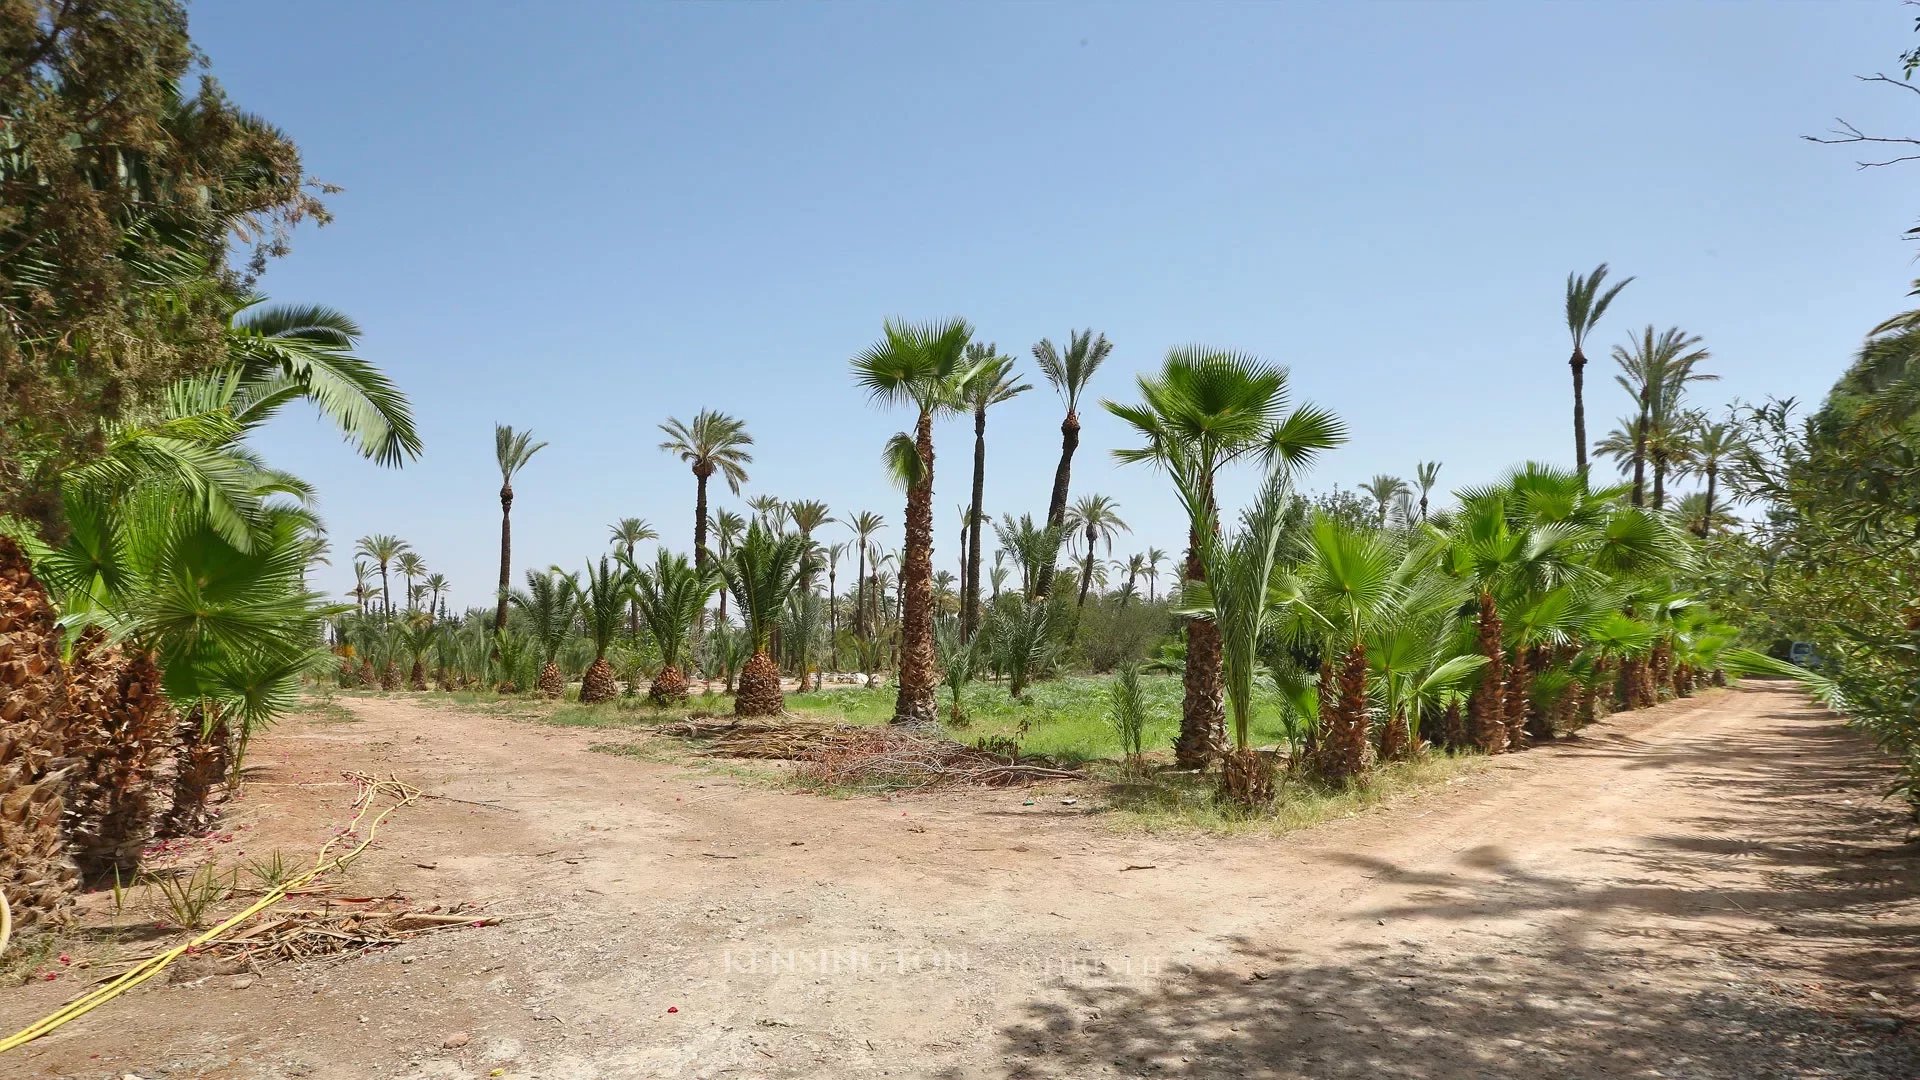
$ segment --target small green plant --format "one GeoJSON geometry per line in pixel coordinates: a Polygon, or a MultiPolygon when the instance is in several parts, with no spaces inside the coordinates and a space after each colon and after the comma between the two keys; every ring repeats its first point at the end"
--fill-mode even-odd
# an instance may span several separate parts
{"type": "Polygon", "coordinates": [[[1145,697],[1141,682],[1139,665],[1130,663],[1121,666],[1108,691],[1109,720],[1119,738],[1128,764],[1137,767],[1144,754],[1144,734],[1148,718],[1145,697]]]}
{"type": "Polygon", "coordinates": [[[232,894],[235,881],[234,873],[222,875],[214,864],[210,862],[201,866],[190,875],[161,877],[153,880],[152,884],[160,893],[175,924],[184,929],[196,929],[203,925],[207,912],[232,894]]]}
{"type": "Polygon", "coordinates": [[[244,867],[245,871],[257,882],[263,891],[270,891],[284,885],[292,879],[298,871],[294,864],[289,861],[282,852],[277,850],[263,858],[249,858],[244,867]]]}

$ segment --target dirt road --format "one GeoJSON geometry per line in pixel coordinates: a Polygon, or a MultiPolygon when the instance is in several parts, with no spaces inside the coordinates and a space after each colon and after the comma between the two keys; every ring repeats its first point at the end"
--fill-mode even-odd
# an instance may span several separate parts
{"type": "MultiPolygon", "coordinates": [[[[201,977],[143,990],[0,1062],[0,1076],[387,1077],[1317,1077],[1920,1077],[1920,1028],[1907,1024],[1919,954],[1915,855],[1881,790],[1886,768],[1833,718],[1786,690],[1751,687],[1617,718],[1555,745],[1502,760],[1444,791],[1277,839],[1122,837],[1080,808],[1006,792],[841,801],[772,790],[587,748],[609,737],[397,700],[343,699],[357,723],[290,723],[259,746],[260,773],[233,813],[246,849],[309,850],[346,819],[345,769],[394,774],[447,797],[403,810],[352,874],[358,888],[533,914],[500,927],[444,934],[351,962],[201,977]]],[[[51,984],[0,994],[0,1026],[9,1031],[58,1004],[73,987],[51,984]]]]}

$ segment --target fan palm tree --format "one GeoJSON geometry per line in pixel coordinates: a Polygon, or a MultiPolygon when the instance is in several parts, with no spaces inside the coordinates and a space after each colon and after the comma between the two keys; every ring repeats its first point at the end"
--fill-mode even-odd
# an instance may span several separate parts
{"type": "MultiPolygon", "coordinates": [[[[1219,469],[1248,455],[1258,455],[1291,471],[1309,464],[1319,453],[1345,441],[1345,427],[1331,412],[1306,404],[1289,412],[1286,371],[1244,354],[1187,346],[1171,350],[1159,374],[1137,379],[1143,402],[1129,406],[1105,401],[1105,407],[1135,430],[1145,445],[1113,452],[1120,462],[1145,462],[1189,472],[1210,506],[1219,469]]],[[[1203,768],[1224,741],[1225,706],[1222,697],[1220,643],[1217,626],[1205,619],[1188,621],[1181,731],[1175,758],[1182,768],[1203,768]]],[[[1204,580],[1205,564],[1200,557],[1201,531],[1197,526],[1190,531],[1184,578],[1188,584],[1204,580]]],[[[1210,532],[1218,528],[1217,506],[1204,516],[1210,532]]]]}
{"type": "Polygon", "coordinates": [[[853,533],[858,565],[856,581],[855,620],[855,634],[863,638],[867,636],[868,630],[866,615],[867,554],[873,539],[884,526],[883,516],[872,512],[860,512],[846,523],[853,533]]]}
{"type": "Polygon", "coordinates": [[[428,570],[424,561],[416,552],[409,550],[400,554],[395,561],[395,569],[404,579],[409,609],[413,607],[417,600],[414,583],[416,578],[424,577],[428,570]]]}
{"type": "Polygon", "coordinates": [[[496,461],[502,477],[499,495],[502,511],[502,519],[496,612],[494,622],[496,636],[505,630],[509,597],[511,555],[511,534],[510,515],[514,496],[512,479],[546,443],[534,441],[531,431],[515,431],[511,426],[495,424],[496,461]]]}
{"type": "Polygon", "coordinates": [[[1395,498],[1409,490],[1404,480],[1390,475],[1380,474],[1360,486],[1360,490],[1364,491],[1375,501],[1378,518],[1378,526],[1384,528],[1387,523],[1389,512],[1395,498]]]}
{"type": "Polygon", "coordinates": [[[545,572],[530,570],[525,573],[526,588],[512,592],[511,601],[526,617],[526,628],[532,635],[539,649],[542,662],[536,684],[543,696],[556,700],[564,693],[565,680],[557,664],[558,654],[573,633],[579,598],[577,580],[571,576],[550,570],[545,572]]]}
{"type": "Polygon", "coordinates": [[[719,565],[736,602],[753,651],[740,672],[734,713],[738,716],[776,716],[785,709],[778,666],[766,650],[786,601],[807,569],[809,541],[797,534],[777,534],[757,520],[751,524],[742,543],[719,565]]]}
{"type": "Polygon", "coordinates": [[[980,548],[984,521],[983,499],[986,456],[985,438],[987,410],[1032,389],[1014,374],[1013,358],[998,355],[996,345],[975,343],[968,346],[968,362],[979,369],[963,390],[963,405],[971,409],[973,418],[974,444],[971,497],[965,516],[964,564],[960,632],[962,638],[972,641],[980,624],[981,558],[980,548]]]}
{"type": "Polygon", "coordinates": [[[1307,606],[1323,624],[1317,771],[1330,780],[1343,781],[1363,776],[1373,765],[1368,638],[1396,613],[1402,600],[1401,553],[1390,534],[1349,526],[1320,513],[1311,524],[1299,573],[1307,606]]]}
{"type": "MultiPolygon", "coordinates": [[[[1066,347],[1061,350],[1048,339],[1043,339],[1033,347],[1033,354],[1044,376],[1063,401],[1066,411],[1061,425],[1062,447],[1048,506],[1047,525],[1052,528],[1063,528],[1068,500],[1072,457],[1078,445],[1081,425],[1077,410],[1080,398],[1093,375],[1110,354],[1112,347],[1105,336],[1089,330],[1070,331],[1066,347]]],[[[1050,562],[1043,570],[1037,585],[1038,596],[1050,595],[1054,568],[1050,562]]]]}
{"type": "MultiPolygon", "coordinates": [[[[1424,523],[1429,519],[1429,494],[1435,486],[1442,462],[1420,462],[1416,468],[1416,484],[1418,491],[1418,504],[1419,520],[1424,523]]],[[[1584,430],[1584,414],[1578,424],[1584,430]]],[[[1585,469],[1584,455],[1580,468],[1585,469]]]]}
{"type": "Polygon", "coordinates": [[[1625,346],[1615,346],[1611,353],[1622,371],[1615,379],[1633,398],[1638,408],[1633,429],[1633,506],[1645,506],[1648,432],[1656,417],[1677,415],[1686,384],[1718,378],[1713,375],[1694,371],[1696,366],[1710,357],[1706,349],[1698,347],[1701,339],[1674,327],[1656,335],[1651,324],[1625,346]]]}
{"type": "Polygon", "coordinates": [[[585,570],[584,585],[578,588],[577,606],[584,617],[586,629],[593,646],[593,658],[584,673],[580,698],[582,704],[592,704],[613,699],[619,692],[618,681],[606,655],[619,628],[623,609],[627,607],[633,595],[630,558],[611,560],[603,554],[596,565],[589,563],[585,570]]]}
{"type": "MultiPolygon", "coordinates": [[[[644,519],[637,517],[626,517],[618,520],[610,528],[610,542],[623,552],[627,566],[635,565],[635,548],[641,542],[658,539],[658,533],[644,519]]],[[[639,636],[639,618],[637,601],[630,600],[628,614],[628,632],[630,637],[637,640],[639,636]]]]}
{"type": "Polygon", "coordinates": [[[687,680],[682,666],[687,640],[710,595],[719,587],[719,575],[709,570],[703,570],[684,557],[661,548],[649,568],[635,570],[633,587],[649,634],[661,652],[661,668],[650,683],[649,698],[657,705],[670,705],[687,699],[687,680]]]}
{"type": "Polygon", "coordinates": [[[1066,515],[1065,524],[1069,534],[1075,535],[1084,546],[1077,606],[1083,610],[1092,583],[1096,548],[1104,541],[1107,552],[1111,554],[1113,539],[1121,532],[1129,532],[1130,528],[1117,513],[1117,502],[1106,495],[1090,494],[1082,497],[1073,504],[1066,515]]]}
{"type": "Polygon", "coordinates": [[[743,421],[713,410],[701,410],[689,425],[671,417],[660,429],[669,437],[658,448],[677,456],[690,467],[696,481],[694,556],[696,565],[704,567],[709,559],[707,544],[708,512],[708,480],[717,472],[723,477],[732,493],[738,495],[742,484],[747,478],[745,466],[753,461],[746,448],[754,442],[743,421]]]}
{"type": "Polygon", "coordinates": [[[876,402],[909,405],[917,415],[913,434],[897,433],[887,444],[886,457],[891,475],[907,489],[905,541],[901,575],[901,650],[894,724],[937,727],[937,676],[934,653],[932,584],[934,455],[933,422],[936,415],[958,408],[959,394],[975,373],[965,356],[972,329],[964,319],[954,318],[922,325],[889,320],[880,339],[851,362],[855,380],[876,402]]]}
{"type": "Polygon", "coordinates": [[[1634,279],[1629,277],[1603,290],[1603,284],[1608,272],[1608,264],[1602,263],[1586,276],[1570,273],[1566,282],[1565,301],[1566,322],[1572,341],[1572,351],[1569,361],[1573,385],[1573,419],[1577,469],[1587,469],[1587,441],[1583,392],[1584,374],[1587,358],[1583,351],[1584,342],[1621,290],[1634,279]]]}
{"type": "Polygon", "coordinates": [[[403,556],[411,552],[410,544],[398,537],[390,534],[371,534],[360,539],[356,545],[356,553],[374,561],[380,573],[382,602],[386,617],[391,617],[389,568],[403,556]]]}

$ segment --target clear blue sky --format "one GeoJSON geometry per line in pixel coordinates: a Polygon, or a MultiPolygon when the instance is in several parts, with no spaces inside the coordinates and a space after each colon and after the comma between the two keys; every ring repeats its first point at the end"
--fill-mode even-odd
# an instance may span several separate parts
{"type": "MultiPolygon", "coordinates": [[[[1638,278],[1601,326],[1589,391],[1596,438],[1626,409],[1603,355],[1638,324],[1679,324],[1705,337],[1723,379],[1702,401],[1823,393],[1867,327],[1901,306],[1915,252],[1899,235],[1920,213],[1912,171],[1855,171],[1850,151],[1800,141],[1836,117],[1911,132],[1910,98],[1850,77],[1890,66],[1911,40],[1912,13],[1896,4],[726,4],[258,3],[223,0],[193,5],[193,33],[236,100],[293,133],[315,175],[342,186],[332,227],[305,231],[264,283],[275,299],[338,305],[366,326],[364,349],[412,394],[428,451],[402,472],[360,463],[318,422],[292,415],[260,440],[271,460],[317,481],[338,551],[326,589],[345,589],[352,539],[373,530],[402,534],[455,583],[455,605],[487,603],[498,555],[492,423],[529,427],[551,443],[516,483],[516,563],[580,565],[619,515],[644,515],[682,549],[690,545],[692,477],[657,449],[659,421],[712,406],[745,418],[757,440],[750,490],[881,512],[897,527],[902,501],[879,469],[881,443],[908,418],[871,409],[848,383],[845,361],[876,336],[883,317],[964,315],[1007,352],[1090,325],[1117,345],[1092,394],[1131,397],[1132,379],[1178,342],[1233,346],[1290,366],[1298,395],[1335,408],[1354,438],[1307,479],[1321,488],[1440,459],[1446,487],[1484,481],[1523,458],[1570,459],[1563,278],[1603,260],[1638,278]]],[[[1043,511],[1058,438],[1057,400],[1040,388],[991,415],[987,509],[1043,511]]],[[[1124,434],[1092,408],[1073,487],[1115,495],[1135,530],[1120,551],[1179,547],[1178,512],[1162,478],[1106,459],[1124,434]]],[[[971,441],[959,422],[940,430],[936,567],[952,564],[971,441]]]]}

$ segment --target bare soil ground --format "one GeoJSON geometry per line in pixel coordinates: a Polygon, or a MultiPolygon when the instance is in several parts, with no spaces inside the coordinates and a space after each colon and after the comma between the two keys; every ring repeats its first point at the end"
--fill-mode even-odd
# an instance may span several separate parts
{"type": "MultiPolygon", "coordinates": [[[[1857,1077],[1920,1077],[1920,1028],[1912,1025],[1920,945],[1915,851],[1881,791],[1889,775],[1868,746],[1793,692],[1755,685],[1614,718],[1572,739],[1503,760],[1443,790],[1276,839],[1119,836],[1085,808],[1005,790],[835,801],[587,749],[609,733],[552,728],[403,700],[343,699],[358,723],[292,722],[261,740],[257,778],[232,811],[235,850],[310,852],[347,819],[349,770],[396,775],[429,791],[498,807],[433,799],[399,812],[349,876],[357,893],[468,902],[539,917],[437,935],[362,959],[272,967],[260,978],[186,969],[180,981],[146,987],[0,1061],[0,1075],[102,1077],[932,1077],[1857,1077]]],[[[75,992],[68,979],[0,993],[0,1031],[20,1028],[75,992]]]]}

